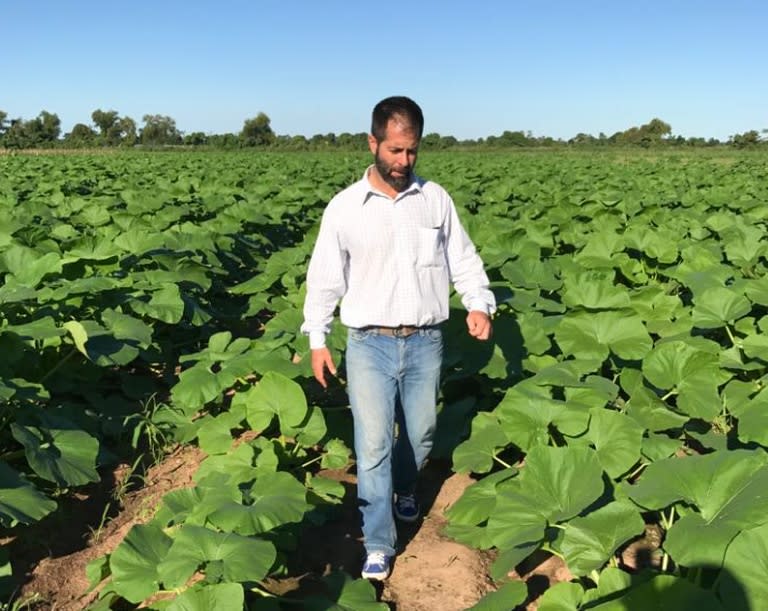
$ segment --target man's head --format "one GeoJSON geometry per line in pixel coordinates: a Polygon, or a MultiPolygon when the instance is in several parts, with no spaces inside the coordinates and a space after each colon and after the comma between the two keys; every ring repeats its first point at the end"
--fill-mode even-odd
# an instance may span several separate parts
{"type": "Polygon", "coordinates": [[[372,115],[371,133],[369,137],[369,147],[375,158],[376,169],[381,178],[397,192],[403,191],[410,184],[412,171],[415,165],[418,149],[423,130],[423,115],[419,106],[411,99],[401,96],[394,96],[383,100],[375,106],[372,115]]]}
{"type": "Polygon", "coordinates": [[[422,110],[413,100],[404,96],[394,96],[385,99],[376,104],[373,110],[372,117],[371,134],[380,142],[384,140],[387,126],[390,120],[394,120],[411,128],[420,140],[422,136],[424,121],[422,110]]]}

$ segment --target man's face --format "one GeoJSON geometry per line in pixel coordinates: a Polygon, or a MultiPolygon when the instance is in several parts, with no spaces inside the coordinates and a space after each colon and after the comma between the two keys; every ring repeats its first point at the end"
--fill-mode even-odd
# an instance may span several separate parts
{"type": "Polygon", "coordinates": [[[378,142],[373,136],[369,136],[369,146],[375,157],[375,166],[382,179],[399,193],[410,185],[412,172],[415,166],[420,141],[418,135],[411,126],[392,118],[387,125],[384,139],[378,142]]]}

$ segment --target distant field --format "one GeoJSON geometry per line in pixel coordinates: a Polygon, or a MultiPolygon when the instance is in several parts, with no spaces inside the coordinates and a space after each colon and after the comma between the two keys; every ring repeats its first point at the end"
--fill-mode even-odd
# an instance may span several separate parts
{"type": "MultiPolygon", "coordinates": [[[[459,311],[449,321],[437,455],[480,480],[447,510],[449,536],[468,545],[494,551],[495,608],[513,608],[527,597],[524,586],[502,585],[514,568],[537,552],[561,557],[574,579],[552,586],[541,599],[575,609],[620,603],[650,610],[665,600],[729,609],[735,599],[759,606],[768,596],[765,580],[751,568],[768,564],[768,453],[768,238],[768,153],[707,151],[456,153],[422,153],[417,172],[446,186],[486,264],[499,303],[493,343],[475,344],[466,335],[459,311]],[[661,543],[647,549],[647,573],[626,558],[652,527],[661,533],[661,543]]],[[[118,548],[91,568],[93,581],[108,580],[101,597],[131,608],[165,590],[190,605],[220,598],[254,606],[274,578],[288,574],[300,529],[332,518],[345,489],[322,471],[353,466],[344,387],[322,394],[310,377],[306,341],[299,333],[306,267],[323,208],[333,194],[361,176],[370,159],[366,154],[177,152],[127,152],[114,154],[2,155],[0,167],[0,519],[7,536],[0,550],[0,597],[7,598],[22,578],[10,560],[31,544],[35,525],[49,523],[119,463],[160,462],[170,448],[196,443],[206,454],[190,490],[170,492],[150,522],[133,528],[118,548]]],[[[374,605],[378,594],[368,583],[350,578],[337,588],[328,581],[327,601],[374,605]]],[[[329,341],[338,361],[343,355],[345,332],[337,326],[329,341]]]]}

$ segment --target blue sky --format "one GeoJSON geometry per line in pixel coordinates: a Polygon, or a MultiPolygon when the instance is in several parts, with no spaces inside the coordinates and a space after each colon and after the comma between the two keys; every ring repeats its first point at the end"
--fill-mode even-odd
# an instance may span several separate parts
{"type": "Polygon", "coordinates": [[[518,130],[567,139],[580,132],[609,135],[658,117],[670,124],[674,135],[726,138],[733,134],[768,128],[768,3],[763,0],[695,1],[498,0],[401,2],[264,0],[206,2],[190,0],[78,1],[0,0],[0,108],[11,117],[34,118],[42,109],[59,114],[64,132],[79,122],[89,124],[92,111],[99,108],[132,117],[141,126],[145,113],[173,116],[181,132],[239,133],[245,119],[265,111],[278,135],[368,131],[371,107],[382,97],[399,94],[411,96],[424,108],[427,131],[464,138],[478,138],[518,130]]]}

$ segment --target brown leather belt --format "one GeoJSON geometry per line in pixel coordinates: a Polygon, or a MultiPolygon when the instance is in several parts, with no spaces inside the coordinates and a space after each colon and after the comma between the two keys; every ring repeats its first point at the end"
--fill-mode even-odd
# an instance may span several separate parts
{"type": "Polygon", "coordinates": [[[363,327],[361,330],[373,332],[379,334],[393,337],[404,338],[414,334],[421,330],[429,327],[410,326],[406,325],[401,325],[397,327],[369,326],[363,327]]]}

